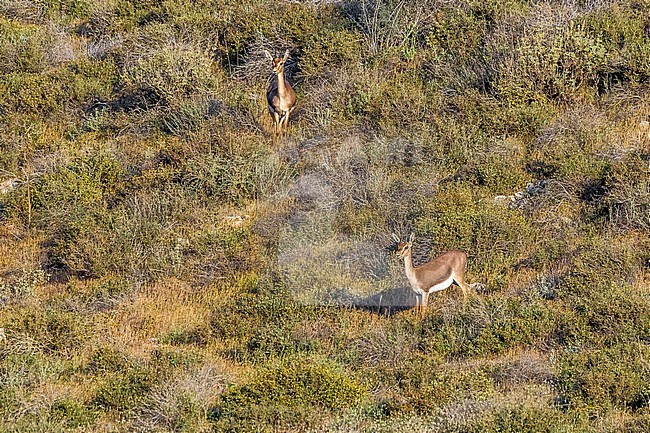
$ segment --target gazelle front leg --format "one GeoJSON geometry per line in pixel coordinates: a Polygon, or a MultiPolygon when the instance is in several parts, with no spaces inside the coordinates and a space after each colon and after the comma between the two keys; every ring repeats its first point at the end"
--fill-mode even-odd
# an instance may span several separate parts
{"type": "Polygon", "coordinates": [[[288,111],[284,113],[284,114],[280,120],[280,132],[282,136],[286,139],[287,133],[287,126],[289,117],[289,113],[288,111]]]}
{"type": "Polygon", "coordinates": [[[284,125],[285,131],[285,135],[288,131],[288,124],[291,112],[292,112],[295,107],[293,107],[287,111],[286,114],[284,125]]]}
{"type": "Polygon", "coordinates": [[[424,317],[425,315],[428,304],[428,300],[429,292],[423,292],[422,297],[422,307],[421,316],[424,317]]]}
{"type": "Polygon", "coordinates": [[[274,142],[278,143],[277,142],[278,135],[281,129],[280,130],[280,125],[281,119],[279,113],[276,111],[273,112],[274,118],[274,142]]]}

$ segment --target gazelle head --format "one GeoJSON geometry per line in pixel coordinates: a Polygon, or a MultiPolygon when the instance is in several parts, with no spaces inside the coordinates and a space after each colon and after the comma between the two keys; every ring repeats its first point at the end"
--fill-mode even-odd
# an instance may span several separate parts
{"type": "Polygon", "coordinates": [[[415,236],[412,232],[407,242],[401,241],[397,235],[393,233],[392,237],[397,243],[397,251],[396,253],[399,258],[404,258],[410,253],[415,236]]]}
{"type": "Polygon", "coordinates": [[[268,58],[272,60],[273,64],[273,70],[275,74],[282,74],[284,71],[284,66],[289,56],[289,50],[287,49],[282,57],[277,54],[273,56],[267,51],[264,52],[268,58]]]}

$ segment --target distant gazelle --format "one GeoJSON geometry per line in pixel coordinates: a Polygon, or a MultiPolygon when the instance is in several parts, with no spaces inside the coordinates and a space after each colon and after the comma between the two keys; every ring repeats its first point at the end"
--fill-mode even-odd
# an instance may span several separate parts
{"type": "Polygon", "coordinates": [[[289,56],[289,50],[286,51],[283,57],[273,56],[267,51],[264,52],[273,62],[273,71],[276,75],[271,80],[266,95],[270,114],[273,116],[275,125],[274,130],[274,140],[282,133],[286,134],[287,126],[291,112],[295,109],[296,96],[294,91],[284,75],[284,66],[289,56]]]}
{"type": "Polygon", "coordinates": [[[463,276],[465,271],[467,260],[467,255],[464,251],[456,250],[447,251],[430,261],[418,266],[413,266],[412,257],[412,244],[414,240],[414,235],[412,232],[407,242],[402,242],[397,235],[392,234],[393,239],[397,242],[397,255],[404,260],[405,272],[411,286],[418,296],[417,303],[417,307],[423,316],[427,306],[429,294],[443,290],[450,286],[455,282],[461,289],[463,293],[463,299],[466,303],[470,288],[464,281],[463,276]]]}

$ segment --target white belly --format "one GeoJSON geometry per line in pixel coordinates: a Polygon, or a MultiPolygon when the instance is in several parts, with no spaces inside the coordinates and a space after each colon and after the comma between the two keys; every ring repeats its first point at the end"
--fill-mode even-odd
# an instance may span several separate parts
{"type": "MultiPolygon", "coordinates": [[[[435,285],[429,288],[426,292],[430,293],[440,291],[445,289],[452,285],[454,280],[450,276],[450,278],[435,285]]],[[[413,290],[419,294],[423,294],[426,291],[421,288],[419,287],[413,287],[413,290]]]]}

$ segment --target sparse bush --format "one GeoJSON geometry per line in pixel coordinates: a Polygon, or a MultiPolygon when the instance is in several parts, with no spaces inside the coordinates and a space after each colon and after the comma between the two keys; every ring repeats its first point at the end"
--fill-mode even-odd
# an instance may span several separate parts
{"type": "Polygon", "coordinates": [[[605,192],[602,203],[605,207],[604,211],[612,222],[623,229],[635,229],[648,231],[650,227],[650,171],[648,167],[648,156],[637,153],[631,153],[621,160],[616,162],[606,177],[604,186],[605,192]]]}
{"type": "Polygon", "coordinates": [[[243,361],[257,361],[265,359],[289,356],[295,353],[312,352],[316,344],[303,338],[294,331],[302,319],[310,316],[313,307],[304,306],[299,304],[286,293],[280,290],[267,288],[263,289],[257,288],[256,293],[244,292],[231,302],[214,310],[212,315],[210,324],[213,335],[226,343],[230,350],[229,354],[243,361]],[[240,326],[229,319],[235,315],[246,321],[247,326],[240,326]]]}
{"type": "Polygon", "coordinates": [[[209,155],[202,155],[188,161],[182,176],[184,184],[201,195],[225,199],[230,202],[236,203],[251,197],[255,193],[254,174],[255,155],[227,155],[211,154],[209,155]]]}
{"type": "Polygon", "coordinates": [[[197,47],[187,46],[177,44],[165,46],[136,58],[127,68],[123,78],[125,83],[132,91],[149,92],[157,99],[165,103],[170,103],[181,97],[207,91],[215,87],[215,73],[209,55],[197,47]]]}
{"type": "Polygon", "coordinates": [[[208,364],[198,369],[193,369],[185,375],[157,386],[153,389],[148,400],[137,412],[132,423],[132,427],[140,431],[154,431],[158,428],[165,428],[175,431],[205,431],[209,430],[207,414],[211,406],[225,387],[224,378],[220,373],[208,364]]]}
{"type": "Polygon", "coordinates": [[[369,52],[373,55],[388,53],[393,47],[404,51],[404,54],[412,55],[415,48],[414,44],[426,15],[428,5],[418,4],[402,1],[380,0],[363,0],[359,2],[346,2],[344,8],[350,20],[355,23],[361,33],[365,38],[369,52]]]}
{"type": "Polygon", "coordinates": [[[14,301],[19,301],[33,294],[35,288],[40,285],[46,282],[47,278],[46,274],[40,269],[34,270],[25,270],[20,277],[13,281],[4,280],[0,282],[0,299],[3,304],[13,300],[14,301]]]}
{"type": "Polygon", "coordinates": [[[55,113],[60,113],[67,109],[76,110],[83,108],[97,100],[106,100],[110,99],[117,77],[115,65],[111,62],[93,63],[82,59],[75,63],[71,63],[53,70],[49,70],[39,74],[35,73],[21,73],[13,72],[0,77],[0,88],[7,97],[0,101],[0,111],[38,115],[46,118],[55,113]]]}

